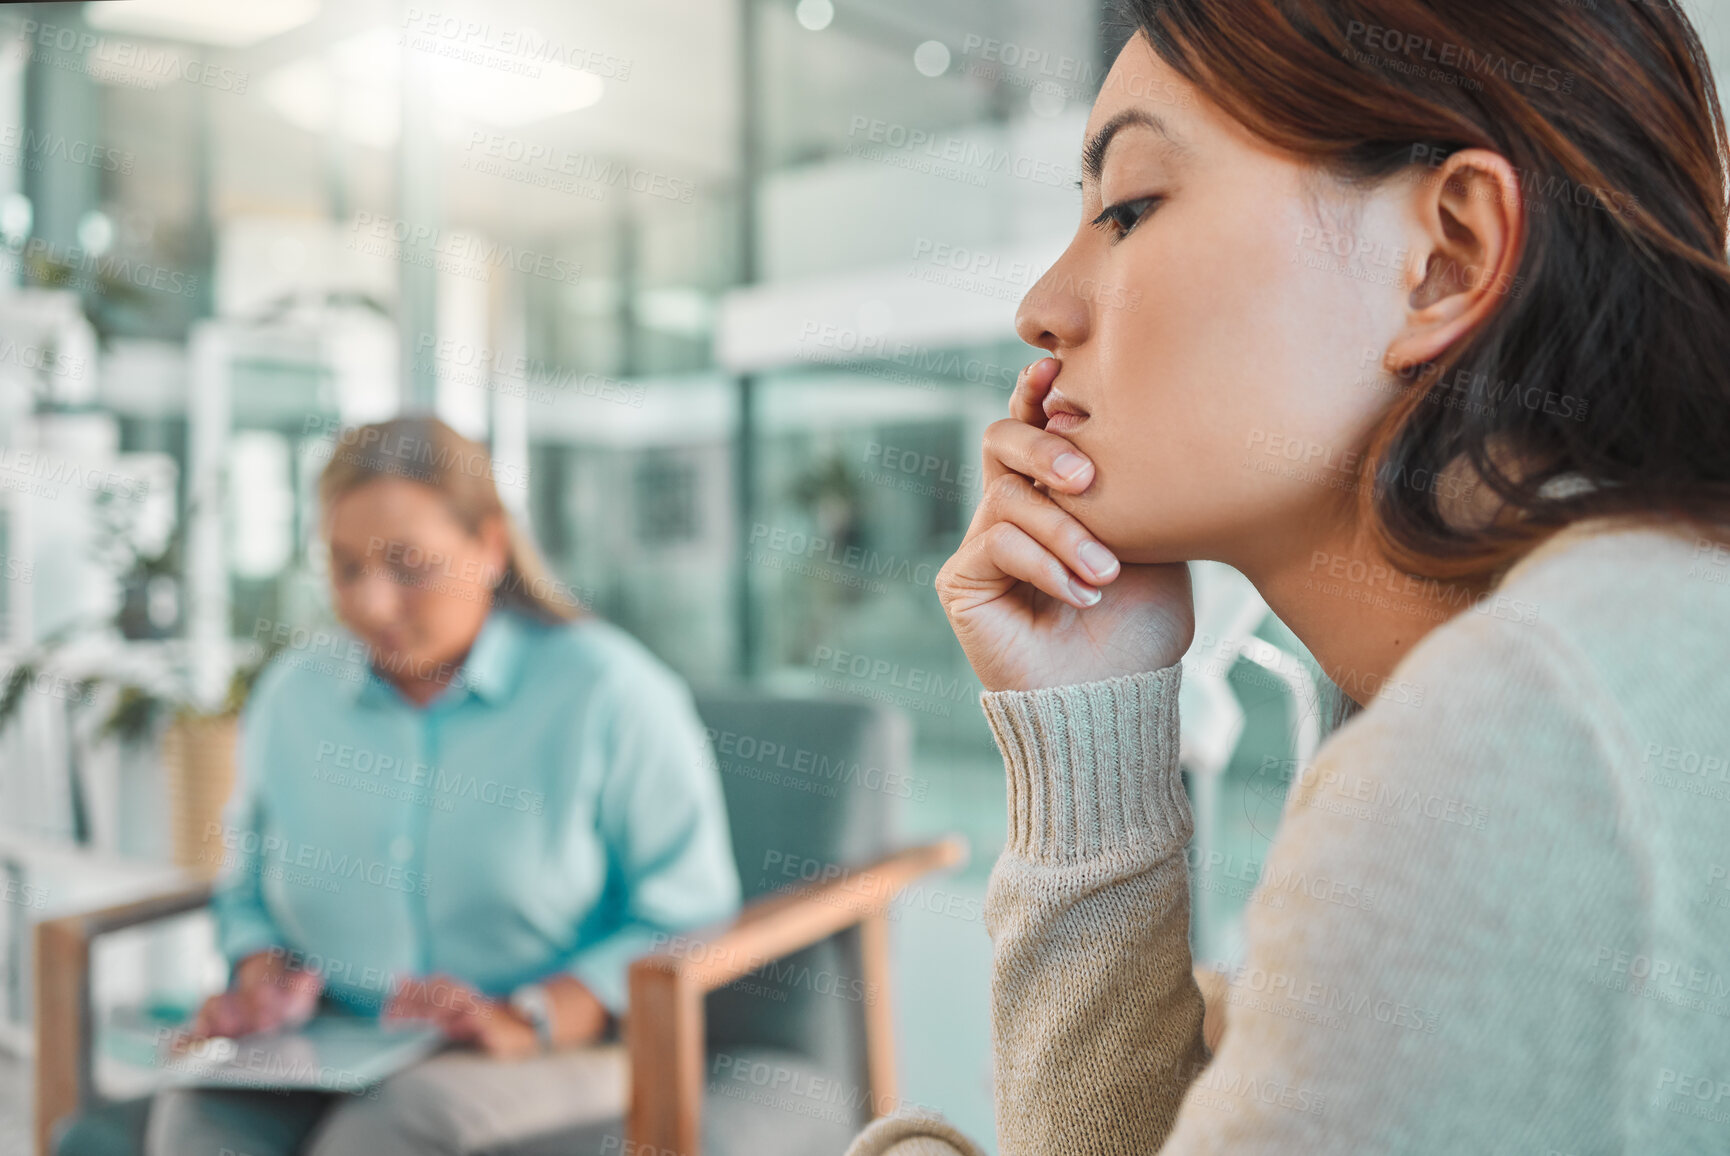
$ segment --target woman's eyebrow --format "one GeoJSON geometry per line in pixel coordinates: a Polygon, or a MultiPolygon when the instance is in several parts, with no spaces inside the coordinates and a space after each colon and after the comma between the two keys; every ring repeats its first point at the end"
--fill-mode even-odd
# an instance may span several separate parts
{"type": "Polygon", "coordinates": [[[1140,108],[1127,108],[1116,114],[1087,141],[1082,154],[1082,164],[1084,181],[1097,184],[1102,178],[1107,151],[1113,139],[1121,129],[1134,125],[1151,129],[1161,137],[1169,147],[1180,154],[1189,152],[1187,146],[1157,114],[1140,108]]]}

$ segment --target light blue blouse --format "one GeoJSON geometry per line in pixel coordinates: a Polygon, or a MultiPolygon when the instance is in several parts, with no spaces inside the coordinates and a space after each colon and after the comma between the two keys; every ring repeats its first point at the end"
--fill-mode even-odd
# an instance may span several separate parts
{"type": "Polygon", "coordinates": [[[231,962],[275,945],[294,962],[324,975],[327,993],[358,1010],[377,1011],[397,980],[445,972],[494,997],[562,970],[582,980],[616,1015],[626,1010],[626,965],[665,935],[732,915],[741,897],[715,760],[686,683],[639,642],[603,618],[547,627],[507,608],[494,607],[450,687],[423,708],[411,704],[371,668],[360,642],[341,632],[281,652],[261,677],[242,717],[239,779],[221,829],[207,832],[208,850],[224,862],[214,904],[221,949],[231,962]]]}

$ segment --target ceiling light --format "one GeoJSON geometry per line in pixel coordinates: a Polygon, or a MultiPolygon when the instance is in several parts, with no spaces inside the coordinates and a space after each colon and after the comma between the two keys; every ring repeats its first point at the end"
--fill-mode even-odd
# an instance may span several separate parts
{"type": "Polygon", "coordinates": [[[917,71],[928,77],[937,77],[943,75],[948,69],[951,63],[951,53],[947,46],[939,41],[931,40],[920,44],[914,53],[914,61],[917,71]]]}
{"type": "Polygon", "coordinates": [[[405,53],[410,57],[446,136],[459,137],[463,124],[479,123],[502,128],[512,128],[590,107],[602,98],[606,85],[599,75],[545,62],[529,73],[510,67],[521,62],[502,52],[470,60],[457,60],[401,44],[394,29],[381,28],[347,39],[319,55],[295,61],[266,76],[260,86],[264,97],[284,118],[312,132],[341,131],[354,140],[382,148],[393,144],[399,133],[405,53]]]}
{"type": "Polygon", "coordinates": [[[800,0],[795,11],[796,18],[803,27],[812,31],[820,31],[826,29],[832,22],[834,15],[834,8],[831,0],[800,0]]]}
{"type": "Polygon", "coordinates": [[[258,87],[263,98],[283,119],[315,135],[338,131],[352,141],[382,149],[391,147],[399,135],[400,109],[394,91],[369,88],[345,90],[324,60],[308,57],[267,73],[258,87]],[[335,124],[337,107],[342,109],[341,124],[335,124]]]}
{"type": "Polygon", "coordinates": [[[84,4],[84,18],[94,29],[231,47],[249,46],[307,23],[318,14],[321,0],[272,0],[268,3],[241,3],[234,0],[128,0],[124,3],[84,4]]]}
{"type": "Polygon", "coordinates": [[[115,235],[114,223],[111,218],[101,211],[91,211],[83,215],[76,228],[76,234],[81,248],[91,255],[100,256],[108,252],[112,246],[115,235]]]}

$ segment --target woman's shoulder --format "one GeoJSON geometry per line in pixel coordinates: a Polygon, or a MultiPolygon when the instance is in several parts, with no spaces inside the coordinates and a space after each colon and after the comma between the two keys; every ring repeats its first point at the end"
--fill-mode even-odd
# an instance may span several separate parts
{"type": "Polygon", "coordinates": [[[566,623],[530,625],[534,637],[521,673],[520,685],[530,689],[522,701],[553,709],[576,725],[601,727],[597,733],[613,736],[603,743],[617,743],[626,735],[650,733],[666,736],[688,733],[689,727],[701,724],[695,697],[687,681],[640,639],[624,627],[603,618],[586,616],[566,623]]]}
{"type": "Polygon", "coordinates": [[[519,615],[519,628],[529,640],[530,662],[568,674],[580,670],[592,675],[597,683],[618,682],[632,683],[681,681],[671,667],[635,635],[619,625],[597,615],[586,614],[569,622],[549,623],[519,615]]]}
{"type": "Polygon", "coordinates": [[[1721,601],[1730,594],[1730,525],[1719,530],[1720,537],[1709,536],[1704,529],[1678,521],[1642,517],[1594,518],[1566,526],[1512,567],[1501,585],[1547,591],[1558,600],[1605,593],[1604,583],[1593,579],[1602,577],[1649,586],[1663,586],[1721,601]]]}
{"type": "Polygon", "coordinates": [[[1546,718],[1591,714],[1594,725],[1609,726],[1618,717],[1640,730],[1665,727],[1704,686],[1723,679],[1722,641],[1730,636],[1730,546],[1667,523],[1601,520],[1569,526],[1516,564],[1494,590],[1428,634],[1396,668],[1392,681],[1419,689],[1420,700],[1451,702],[1470,714],[1475,704],[1511,696],[1534,702],[1546,718]]]}
{"type": "Polygon", "coordinates": [[[1570,525],[1516,565],[1491,595],[1490,614],[1518,603],[1518,622],[1548,627],[1533,635],[1568,645],[1575,653],[1626,669],[1661,666],[1690,674],[1718,668],[1723,638],[1730,637],[1730,527],[1721,540],[1683,524],[1646,519],[1599,519],[1570,525]]]}
{"type": "Polygon", "coordinates": [[[261,667],[246,698],[246,709],[254,715],[285,707],[314,707],[326,710],[335,696],[350,694],[365,677],[368,667],[364,644],[342,628],[326,626],[294,631],[261,667]]]}

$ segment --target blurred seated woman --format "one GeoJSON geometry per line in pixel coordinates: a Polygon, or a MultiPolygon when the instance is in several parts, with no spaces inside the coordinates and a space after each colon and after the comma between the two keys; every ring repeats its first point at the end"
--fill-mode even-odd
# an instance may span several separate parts
{"type": "Polygon", "coordinates": [[[500,504],[486,450],[433,418],[405,418],[344,432],[319,482],[334,608],[355,641],[323,653],[283,652],[263,674],[243,716],[239,778],[219,848],[225,866],[214,907],[232,984],[201,1007],[194,1032],[231,1037],[303,1023],[320,1006],[435,1023],[456,1045],[390,1078],[367,1094],[184,1090],[160,1093],[153,1108],[147,1148],[155,1156],[299,1153],[327,1156],[492,1152],[535,1137],[615,1130],[626,1103],[626,1064],[615,1023],[625,1009],[627,964],[662,935],[723,919],[738,908],[739,886],[717,774],[687,685],[626,632],[559,598],[540,558],[500,504]]]}

